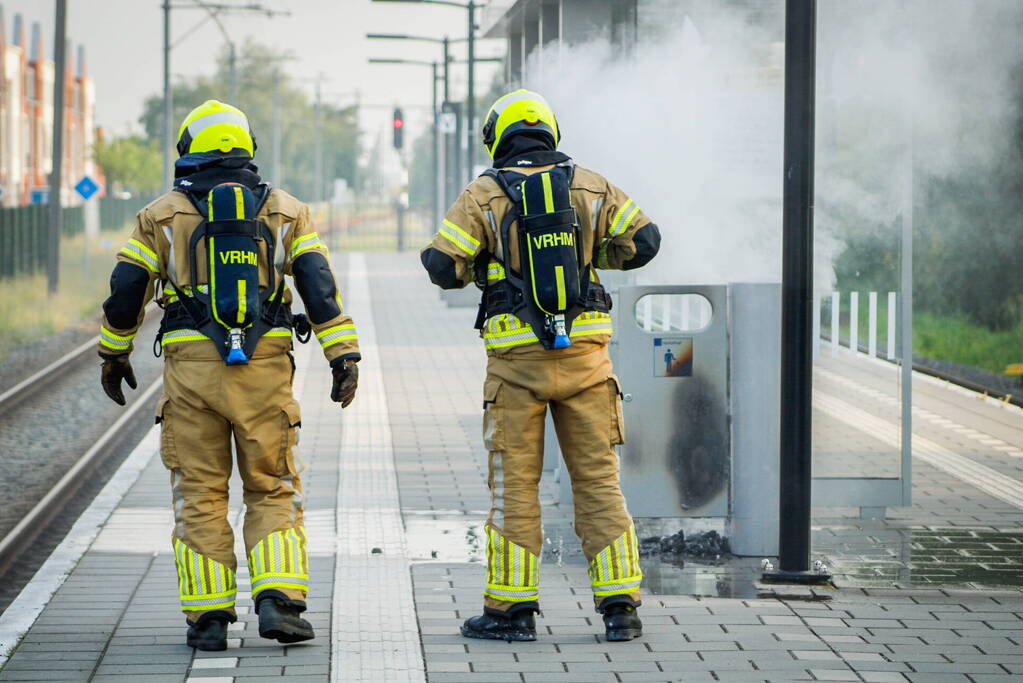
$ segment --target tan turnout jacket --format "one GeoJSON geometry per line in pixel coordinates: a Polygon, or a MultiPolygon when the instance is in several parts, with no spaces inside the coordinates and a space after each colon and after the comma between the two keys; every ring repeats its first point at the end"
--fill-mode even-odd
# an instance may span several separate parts
{"type": "MultiPolygon", "coordinates": [[[[207,269],[204,250],[199,246],[197,257],[198,278],[193,278],[190,265],[190,239],[203,218],[185,194],[171,190],[138,212],[136,226],[130,238],[117,255],[117,259],[137,265],[147,270],[151,280],[144,299],[146,304],[155,296],[163,305],[177,299],[169,280],[186,292],[194,285],[205,286],[207,269]]],[[[276,254],[266,254],[266,242],[261,243],[260,272],[261,289],[269,284],[268,264],[275,263],[279,277],[292,274],[292,264],[297,257],[311,250],[327,255],[327,248],[311,225],[309,207],[283,190],[274,188],[257,215],[277,237],[276,254]]],[[[312,326],[328,360],[359,350],[353,320],[341,310],[341,314],[325,322],[312,326]]],[[[104,316],[102,325],[99,351],[106,354],[131,353],[135,335],[144,318],[144,309],[134,327],[127,329],[113,328],[104,316]]],[[[164,337],[163,344],[168,350],[188,347],[187,356],[196,358],[220,357],[210,340],[186,334],[164,337]]],[[[261,340],[258,355],[276,351],[276,347],[291,348],[291,331],[274,328],[261,340]]],[[[286,286],[284,301],[290,304],[293,294],[286,286]]],[[[339,310],[342,303],[338,294],[339,310]]]]}

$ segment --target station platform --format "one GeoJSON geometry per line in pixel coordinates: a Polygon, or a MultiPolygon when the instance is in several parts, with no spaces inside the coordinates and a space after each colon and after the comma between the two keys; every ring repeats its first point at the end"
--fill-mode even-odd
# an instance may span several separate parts
{"type": "MultiPolygon", "coordinates": [[[[678,563],[645,557],[644,637],[629,643],[607,643],[593,606],[582,555],[571,529],[571,512],[557,504],[557,484],[545,480],[543,491],[545,533],[537,643],[463,640],[457,627],[481,608],[483,523],[490,503],[479,420],[485,353],[472,328],[475,309],[446,307],[422,272],[416,253],[339,255],[334,261],[347,307],[356,320],[363,354],[357,399],[345,412],[329,400],[330,373],[315,343],[297,347],[295,390],[304,412],[301,442],[311,563],[309,613],[318,638],[288,647],[258,637],[242,562],[239,572],[239,614],[227,652],[196,652],[184,644],[184,620],[178,608],[170,536],[170,496],[155,429],[145,438],[0,620],[0,681],[489,681],[1006,681],[1023,679],[1023,495],[1023,424],[1023,416],[958,390],[922,384],[921,454],[914,458],[914,506],[889,510],[885,520],[861,520],[856,510],[817,509],[813,529],[814,556],[823,556],[837,574],[835,588],[780,588],[758,584],[756,558],[678,563]]],[[[883,421],[893,410],[872,392],[870,376],[847,376],[832,366],[825,388],[839,399],[818,408],[844,425],[846,439],[884,439],[883,421]]],[[[232,503],[233,520],[241,514],[240,495],[232,503]]]]}

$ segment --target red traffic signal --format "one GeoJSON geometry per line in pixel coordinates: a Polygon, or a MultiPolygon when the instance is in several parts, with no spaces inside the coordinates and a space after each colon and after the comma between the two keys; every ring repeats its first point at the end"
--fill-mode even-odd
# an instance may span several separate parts
{"type": "Polygon", "coordinates": [[[403,144],[404,117],[401,108],[395,108],[393,114],[392,120],[393,134],[393,145],[395,149],[402,149],[403,144]]]}

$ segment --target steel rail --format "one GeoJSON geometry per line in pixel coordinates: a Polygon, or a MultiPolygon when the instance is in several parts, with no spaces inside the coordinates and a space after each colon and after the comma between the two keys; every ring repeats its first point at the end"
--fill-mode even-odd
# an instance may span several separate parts
{"type": "Polygon", "coordinates": [[[28,546],[63,509],[70,498],[87,479],[92,470],[103,462],[112,450],[111,444],[123,436],[122,432],[127,424],[136,417],[140,410],[147,406],[149,401],[164,385],[161,377],[141,393],[138,397],[49,491],[0,542],[0,577],[4,574],[28,546]]]}
{"type": "MultiPolygon", "coordinates": [[[[91,350],[96,350],[100,337],[97,335],[25,379],[0,394],[0,415],[5,413],[20,402],[19,400],[38,392],[60,376],[60,370],[74,363],[91,350]]],[[[159,307],[152,302],[145,310],[147,316],[159,307]]]]}

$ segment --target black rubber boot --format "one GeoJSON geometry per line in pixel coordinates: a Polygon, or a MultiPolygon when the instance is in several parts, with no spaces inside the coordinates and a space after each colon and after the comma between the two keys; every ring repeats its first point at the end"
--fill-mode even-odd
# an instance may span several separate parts
{"type": "Polygon", "coordinates": [[[188,646],[205,651],[222,651],[227,649],[227,624],[236,622],[236,617],[231,613],[219,610],[205,613],[194,622],[188,622],[188,628],[186,636],[186,642],[188,646]]]}
{"type": "Polygon", "coordinates": [[[597,610],[602,613],[606,632],[606,641],[613,642],[629,641],[642,635],[642,623],[638,615],[637,609],[639,605],[630,599],[620,600],[608,601],[597,610]]]}
{"type": "Polygon", "coordinates": [[[538,610],[534,607],[519,607],[507,612],[484,607],[484,614],[467,619],[461,627],[461,635],[468,638],[514,641],[536,641],[536,632],[534,612],[538,610]]]}
{"type": "Polygon", "coordinates": [[[259,617],[259,635],[264,638],[273,639],[281,643],[294,643],[313,639],[315,635],[312,627],[309,622],[298,616],[307,609],[305,603],[301,601],[290,600],[282,594],[275,591],[266,591],[260,595],[256,603],[256,612],[259,617]]]}

